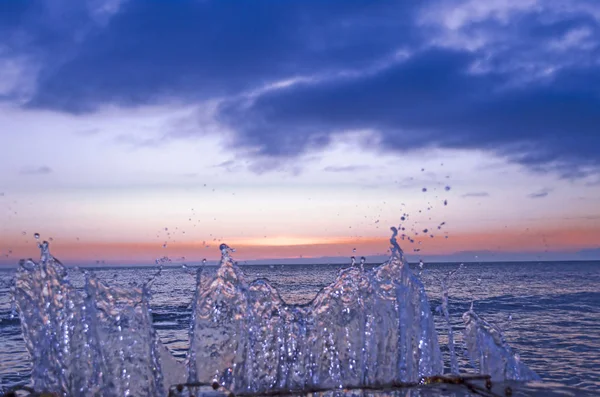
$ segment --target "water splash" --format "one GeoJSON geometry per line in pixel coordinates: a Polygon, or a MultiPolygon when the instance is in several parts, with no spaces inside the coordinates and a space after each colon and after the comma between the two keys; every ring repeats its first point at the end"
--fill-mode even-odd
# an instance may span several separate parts
{"type": "Polygon", "coordinates": [[[539,376],[520,361],[519,355],[514,353],[506,341],[501,331],[495,326],[482,319],[474,312],[472,303],[470,310],[463,314],[463,320],[466,326],[464,332],[464,338],[469,360],[471,364],[479,373],[490,375],[493,380],[515,380],[519,381],[534,380],[540,380],[539,376]]]}
{"type": "MultiPolygon", "coordinates": [[[[84,292],[77,291],[70,285],[65,267],[50,254],[48,242],[39,243],[42,259],[21,261],[15,289],[15,297],[27,346],[33,361],[32,379],[36,389],[54,392],[64,396],[103,395],[119,396],[142,395],[165,395],[166,386],[185,382],[217,383],[236,393],[255,393],[319,388],[374,387],[401,382],[418,382],[425,377],[443,373],[442,355],[434,328],[432,312],[422,283],[411,271],[397,242],[398,228],[392,228],[390,256],[386,262],[367,272],[364,268],[365,258],[361,257],[360,264],[341,271],[334,282],[320,291],[312,301],[303,305],[287,305],[267,279],[261,279],[248,283],[232,258],[233,249],[225,244],[220,244],[221,258],[215,277],[206,276],[201,266],[196,273],[196,292],[191,304],[190,346],[185,363],[179,363],[159,341],[152,327],[149,288],[160,272],[139,288],[112,288],[97,280],[93,274],[87,272],[84,292]]],[[[522,364],[494,328],[477,317],[471,309],[464,317],[467,324],[465,335],[470,356],[480,372],[507,379],[536,379],[535,374],[522,364]]]]}
{"type": "Polygon", "coordinates": [[[451,323],[448,306],[449,300],[449,289],[451,278],[459,271],[464,268],[464,264],[462,264],[457,268],[449,272],[444,278],[440,280],[442,289],[442,300],[441,309],[446,323],[448,335],[448,346],[450,357],[450,370],[451,374],[458,374],[459,372],[458,360],[456,354],[454,340],[454,332],[451,323]]]}
{"type": "Polygon", "coordinates": [[[317,387],[340,388],[417,381],[422,377],[441,373],[442,367],[441,355],[428,302],[422,285],[403,260],[402,251],[396,241],[397,229],[392,238],[392,255],[387,262],[368,273],[354,266],[341,271],[336,281],[324,289],[307,305],[287,305],[267,280],[257,280],[248,284],[231,259],[229,249],[223,249],[220,267],[215,278],[199,286],[195,298],[188,369],[190,381],[215,382],[235,392],[264,392],[270,390],[307,389],[317,387]]]}
{"type": "Polygon", "coordinates": [[[93,274],[87,273],[84,292],[76,291],[70,283],[64,266],[50,254],[48,242],[40,243],[41,257],[39,263],[30,259],[21,261],[17,276],[15,295],[25,341],[33,362],[32,377],[34,389],[50,391],[64,396],[105,395],[125,396],[134,395],[163,395],[165,391],[161,366],[162,349],[152,327],[149,306],[149,293],[145,287],[122,289],[109,287],[96,279],[93,274]]]}

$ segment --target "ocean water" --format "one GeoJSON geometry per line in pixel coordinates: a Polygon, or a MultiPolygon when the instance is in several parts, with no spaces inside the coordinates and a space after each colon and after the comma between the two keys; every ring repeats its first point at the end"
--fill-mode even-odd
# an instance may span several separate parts
{"type": "MultiPolygon", "coordinates": [[[[455,274],[450,283],[449,311],[455,334],[456,351],[462,368],[469,368],[462,346],[462,330],[464,326],[461,316],[473,304],[478,314],[502,329],[508,342],[521,356],[521,360],[540,375],[543,380],[587,390],[600,392],[600,262],[541,262],[537,263],[491,263],[467,264],[455,274]]],[[[152,306],[154,326],[163,343],[180,359],[184,358],[189,345],[188,333],[195,282],[193,269],[174,267],[164,269],[152,286],[152,306]]],[[[278,289],[283,299],[289,303],[308,303],[319,290],[333,281],[342,266],[324,265],[272,265],[268,266],[243,266],[247,279],[266,278],[278,289]]],[[[22,337],[18,317],[11,317],[10,286],[15,269],[0,269],[0,390],[29,380],[30,362],[22,337]]],[[[440,311],[435,309],[441,304],[441,287],[439,279],[456,268],[459,264],[426,264],[420,274],[430,300],[443,353],[448,357],[446,324],[440,311]]],[[[157,268],[105,268],[92,269],[97,276],[111,285],[140,285],[152,277],[157,268]]],[[[76,286],[83,286],[83,274],[71,269],[70,280],[76,286]]],[[[215,272],[216,268],[206,267],[207,272],[215,272]]]]}

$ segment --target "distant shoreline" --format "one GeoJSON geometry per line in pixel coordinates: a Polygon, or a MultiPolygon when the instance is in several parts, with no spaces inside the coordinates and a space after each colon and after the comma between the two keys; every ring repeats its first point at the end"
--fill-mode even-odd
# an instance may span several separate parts
{"type": "MultiPolygon", "coordinates": [[[[495,261],[491,260],[471,261],[439,261],[435,262],[424,261],[426,266],[452,265],[464,264],[467,265],[484,265],[491,264],[500,265],[527,264],[571,264],[594,263],[600,264],[600,259],[595,260],[515,260],[495,261]]],[[[238,266],[243,267],[249,266],[256,267],[281,266],[319,266],[342,267],[351,267],[349,261],[343,262],[328,262],[284,263],[275,261],[267,263],[262,261],[259,263],[238,261],[238,266]]],[[[68,269],[73,269],[77,267],[89,269],[103,269],[142,268],[155,269],[159,266],[142,263],[140,264],[110,264],[100,265],[95,263],[81,264],[76,264],[64,263],[68,269]]],[[[218,267],[218,261],[211,261],[203,265],[199,262],[186,262],[185,265],[190,268],[209,267],[218,267]]],[[[15,271],[18,265],[18,261],[14,264],[0,263],[0,271],[15,271]]],[[[183,263],[163,265],[163,269],[174,269],[183,267],[183,263]]],[[[384,261],[372,261],[364,264],[367,266],[377,266],[384,261]]],[[[419,261],[409,261],[409,266],[418,266],[419,261]]]]}

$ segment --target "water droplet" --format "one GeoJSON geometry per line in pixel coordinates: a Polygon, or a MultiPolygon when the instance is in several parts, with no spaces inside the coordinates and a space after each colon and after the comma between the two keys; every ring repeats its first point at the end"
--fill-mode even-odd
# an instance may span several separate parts
{"type": "Polygon", "coordinates": [[[166,241],[163,245],[163,248],[167,248],[167,244],[166,241]]]}
{"type": "Polygon", "coordinates": [[[422,188],[422,192],[427,192],[427,188],[422,188]]]}
{"type": "Polygon", "coordinates": [[[54,240],[53,237],[50,237],[49,240],[51,242],[54,240]]]}
{"type": "Polygon", "coordinates": [[[35,239],[39,239],[40,238],[40,234],[39,233],[35,233],[34,236],[35,239]]]}
{"type": "Polygon", "coordinates": [[[182,267],[182,269],[185,269],[183,270],[187,269],[187,265],[185,264],[183,264],[182,267]]]}
{"type": "Polygon", "coordinates": [[[355,264],[356,260],[354,256],[352,256],[351,259],[351,265],[354,266],[355,266],[355,264]]]}
{"type": "Polygon", "coordinates": [[[353,248],[353,252],[355,253],[356,252],[356,248],[353,248]]]}
{"type": "Polygon", "coordinates": [[[428,231],[428,229],[423,229],[423,233],[427,233],[428,231]]]}
{"type": "Polygon", "coordinates": [[[21,233],[24,237],[26,234],[26,232],[24,231],[21,233]]]}
{"type": "Polygon", "coordinates": [[[205,258],[203,259],[202,260],[202,264],[205,265],[207,261],[205,258]]]}
{"type": "Polygon", "coordinates": [[[446,207],[448,203],[447,200],[443,200],[445,201],[443,202],[446,207]]]}
{"type": "Polygon", "coordinates": [[[450,186],[446,186],[445,189],[445,191],[450,191],[451,189],[451,187],[450,186]]]}

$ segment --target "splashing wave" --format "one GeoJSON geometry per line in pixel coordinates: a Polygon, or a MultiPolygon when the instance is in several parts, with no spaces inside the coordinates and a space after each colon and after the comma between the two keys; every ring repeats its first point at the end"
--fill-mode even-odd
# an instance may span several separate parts
{"type": "MultiPolygon", "coordinates": [[[[248,283],[231,257],[231,249],[223,243],[220,248],[222,256],[217,275],[207,278],[199,268],[190,329],[190,349],[185,363],[176,361],[160,342],[153,329],[149,304],[149,283],[140,288],[121,289],[109,287],[88,273],[83,293],[71,287],[65,267],[50,254],[48,242],[41,243],[41,261],[21,261],[17,279],[15,295],[24,335],[33,363],[32,379],[36,390],[47,390],[67,396],[100,395],[166,395],[168,386],[185,382],[216,383],[236,393],[261,393],[277,391],[369,387],[421,381],[426,377],[442,374],[443,364],[430,306],[421,281],[411,271],[396,240],[397,230],[393,228],[391,256],[388,261],[368,272],[362,266],[341,270],[335,282],[323,289],[309,304],[287,305],[267,280],[261,279],[248,283]]],[[[466,324],[465,340],[476,372],[491,375],[494,380],[535,380],[538,376],[520,362],[497,330],[470,310],[464,317],[466,324]]]]}

